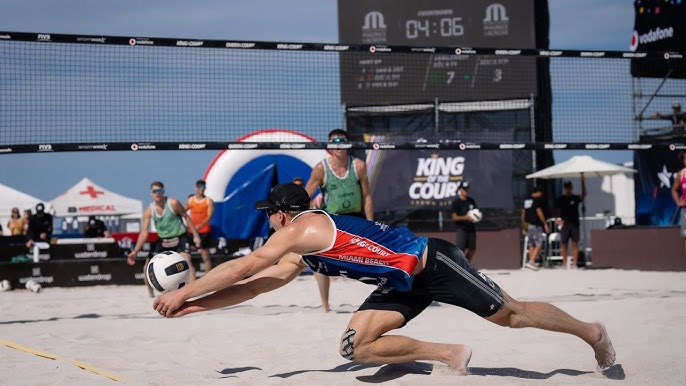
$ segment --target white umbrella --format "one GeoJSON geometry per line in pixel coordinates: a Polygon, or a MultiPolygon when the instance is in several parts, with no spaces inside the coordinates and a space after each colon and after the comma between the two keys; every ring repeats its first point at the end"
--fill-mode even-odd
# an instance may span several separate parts
{"type": "Polygon", "coordinates": [[[527,179],[537,178],[544,179],[567,178],[579,177],[582,174],[587,177],[596,177],[626,173],[636,173],[637,170],[594,159],[591,156],[584,155],[580,156],[575,156],[566,161],[559,163],[526,176],[527,179]]]}

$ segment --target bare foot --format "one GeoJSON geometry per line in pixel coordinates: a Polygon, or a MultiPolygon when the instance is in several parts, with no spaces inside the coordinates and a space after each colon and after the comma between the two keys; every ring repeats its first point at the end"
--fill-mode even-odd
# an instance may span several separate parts
{"type": "Polygon", "coordinates": [[[595,352],[595,357],[598,363],[598,368],[602,370],[606,369],[613,365],[615,361],[616,354],[611,341],[603,323],[597,322],[592,323],[597,326],[599,330],[600,334],[600,338],[595,344],[591,345],[595,352]]]}
{"type": "Polygon", "coordinates": [[[458,344],[447,345],[450,353],[449,356],[445,362],[450,368],[457,372],[461,375],[467,375],[467,367],[472,355],[472,350],[469,346],[458,344]]]}

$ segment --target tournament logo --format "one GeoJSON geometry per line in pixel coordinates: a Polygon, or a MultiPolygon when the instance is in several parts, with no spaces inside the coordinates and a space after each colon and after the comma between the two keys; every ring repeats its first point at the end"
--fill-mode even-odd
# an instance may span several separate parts
{"type": "Polygon", "coordinates": [[[506,9],[502,4],[495,3],[488,6],[485,11],[485,16],[483,20],[484,36],[490,37],[509,36],[509,18],[506,9]]]}
{"type": "Polygon", "coordinates": [[[429,206],[449,206],[453,197],[457,196],[457,191],[462,181],[465,165],[465,157],[442,157],[437,154],[433,154],[428,158],[418,158],[414,181],[410,186],[408,190],[408,195],[413,205],[429,206]]]}
{"type": "Polygon", "coordinates": [[[363,44],[369,44],[386,43],[386,34],[387,28],[384,16],[380,11],[372,11],[365,14],[363,25],[361,29],[363,44]]]}

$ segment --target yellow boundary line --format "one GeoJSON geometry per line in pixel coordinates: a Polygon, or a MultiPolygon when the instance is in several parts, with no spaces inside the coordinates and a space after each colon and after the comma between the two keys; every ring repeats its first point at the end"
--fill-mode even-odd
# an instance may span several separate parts
{"type": "Polygon", "coordinates": [[[6,340],[0,339],[0,343],[8,347],[29,353],[37,356],[46,358],[54,360],[59,358],[67,360],[71,362],[78,367],[82,369],[90,371],[96,374],[101,375],[108,378],[118,382],[125,382],[123,379],[113,374],[95,367],[86,363],[72,359],[64,357],[62,357],[35,349],[11,342],[6,340]]]}

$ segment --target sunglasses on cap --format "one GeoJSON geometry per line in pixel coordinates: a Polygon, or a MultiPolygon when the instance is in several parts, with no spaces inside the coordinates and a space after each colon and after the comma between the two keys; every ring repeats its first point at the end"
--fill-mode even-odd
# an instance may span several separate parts
{"type": "Polygon", "coordinates": [[[343,137],[337,137],[329,140],[329,143],[343,143],[347,142],[347,138],[343,137]]]}
{"type": "Polygon", "coordinates": [[[152,189],[151,192],[153,194],[162,194],[166,191],[163,189],[152,189]]]}
{"type": "Polygon", "coordinates": [[[196,184],[196,187],[199,188],[205,189],[206,187],[206,185],[204,184],[196,184]]]}

